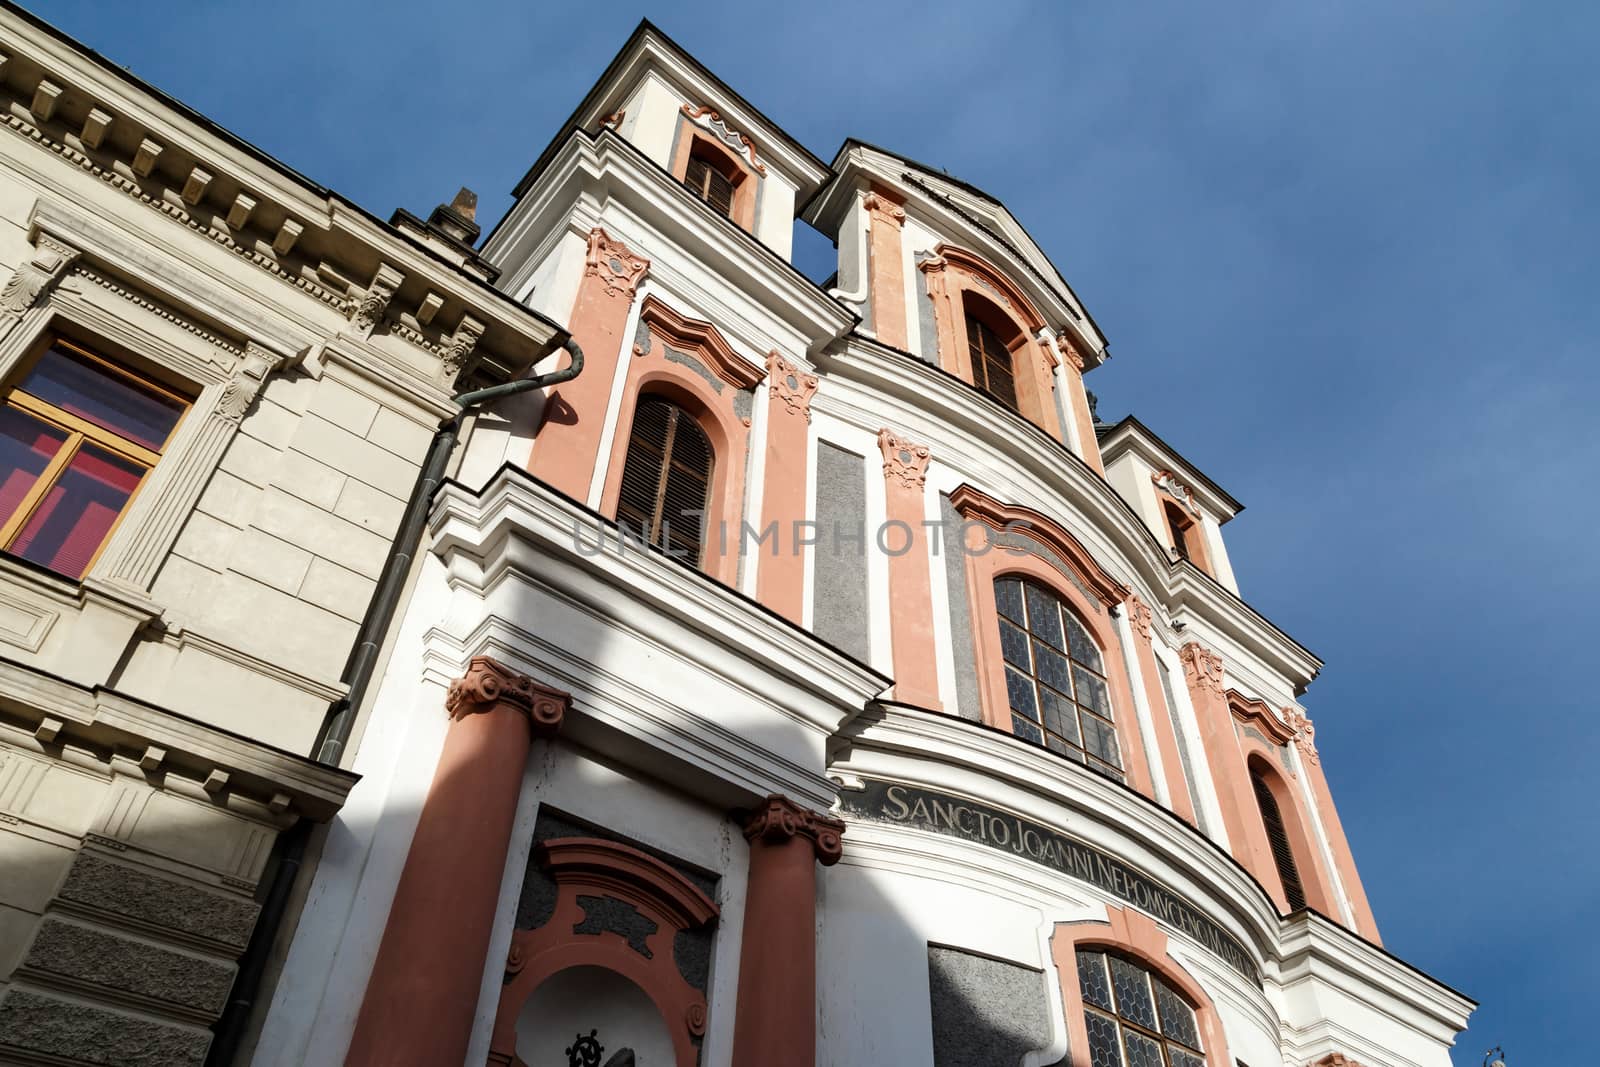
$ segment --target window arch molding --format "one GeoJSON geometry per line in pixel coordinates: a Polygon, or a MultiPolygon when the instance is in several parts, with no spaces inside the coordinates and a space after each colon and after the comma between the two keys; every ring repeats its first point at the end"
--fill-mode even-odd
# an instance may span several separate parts
{"type": "Polygon", "coordinates": [[[932,301],[940,367],[970,383],[976,382],[970,351],[969,315],[995,328],[1001,319],[1009,327],[995,331],[1010,342],[1019,413],[1059,440],[1065,440],[1055,396],[1055,369],[1060,363],[1053,346],[1038,338],[1048,323],[1026,295],[1004,274],[972,252],[942,242],[918,266],[925,276],[928,299],[932,301]]]}
{"type": "Polygon", "coordinates": [[[1309,809],[1297,784],[1299,779],[1288,766],[1288,747],[1294,733],[1273,713],[1264,701],[1249,699],[1231,688],[1226,695],[1234,719],[1246,780],[1243,791],[1250,799],[1252,811],[1262,832],[1264,850],[1253,872],[1279,908],[1288,911],[1288,903],[1254,795],[1253,777],[1258,775],[1277,803],[1307,905],[1336,922],[1345,922],[1309,809]]]}
{"type": "Polygon", "coordinates": [[[1069,1036],[1069,1049],[1088,1050],[1085,1008],[1079,986],[1076,954],[1078,950],[1109,952],[1130,959],[1173,987],[1194,1009],[1208,1067],[1230,1067],[1234,1062],[1229,1054],[1224,1032],[1213,1002],[1196,979],[1168,951],[1168,936],[1155,919],[1137,911],[1108,905],[1106,921],[1058,923],[1050,937],[1051,954],[1060,977],[1064,1013],[1069,1036]]]}
{"type": "MultiPolygon", "coordinates": [[[[712,165],[733,183],[732,200],[728,218],[747,232],[754,232],[756,203],[763,174],[755,166],[722,141],[685,105],[680,115],[672,158],[671,174],[680,182],[686,182],[691,158],[697,157],[712,165]]],[[[704,111],[705,116],[715,116],[716,112],[704,111]]],[[[749,155],[754,158],[754,148],[748,148],[749,155]]]]}
{"type": "Polygon", "coordinates": [[[627,368],[625,385],[615,420],[599,510],[612,517],[617,513],[629,439],[640,397],[650,395],[662,396],[691,415],[709,440],[713,453],[706,536],[700,567],[705,573],[731,586],[737,579],[737,557],[743,513],[750,417],[755,399],[754,386],[764,378],[765,369],[754,367],[737,354],[714,325],[681,315],[652,294],[643,302],[627,368]],[[721,527],[729,531],[725,552],[718,532],[721,527]]]}
{"type": "Polygon", "coordinates": [[[1052,519],[1030,508],[1003,504],[966,484],[951,493],[951,504],[964,520],[962,531],[968,598],[973,607],[972,626],[984,723],[1011,733],[1011,720],[994,587],[997,578],[1016,577],[1037,582],[1064,602],[1084,625],[1104,656],[1106,679],[1127,785],[1151,799],[1155,795],[1124,658],[1124,650],[1111,613],[1130,592],[1100,566],[1078,540],[1052,519]]]}

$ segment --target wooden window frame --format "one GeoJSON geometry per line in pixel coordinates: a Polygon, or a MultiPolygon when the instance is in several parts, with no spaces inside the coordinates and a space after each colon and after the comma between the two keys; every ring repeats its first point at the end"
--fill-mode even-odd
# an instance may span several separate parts
{"type": "Polygon", "coordinates": [[[1025,339],[1019,335],[1007,342],[1003,332],[983,315],[975,314],[971,308],[966,308],[964,322],[969,360],[973,373],[973,384],[988,396],[1012,411],[1021,414],[1020,400],[1018,395],[1017,350],[1025,339]],[[1002,362],[997,353],[991,352],[984,338],[985,332],[998,345],[1003,353],[1010,381],[1010,396],[1001,395],[991,384],[990,364],[1002,362]]]}
{"type": "Polygon", "coordinates": [[[1208,574],[1213,573],[1205,543],[1205,536],[1201,518],[1193,515],[1182,504],[1169,494],[1158,489],[1157,496],[1164,523],[1168,531],[1168,544],[1180,557],[1208,574]]]}
{"type": "Polygon", "coordinates": [[[13,514],[0,525],[0,551],[17,560],[9,548],[86,443],[144,468],[143,473],[79,575],[61,575],[77,582],[90,573],[108,546],[192,412],[195,401],[163,385],[149,374],[141,374],[57,332],[47,332],[33,345],[33,351],[9,371],[10,382],[0,394],[0,406],[13,408],[66,433],[67,438],[19,502],[13,514]],[[150,449],[24,391],[23,383],[47,353],[59,347],[101,367],[115,377],[164,396],[181,405],[179,416],[158,449],[150,449]]]}
{"type": "Polygon", "coordinates": [[[1273,771],[1255,757],[1247,761],[1247,771],[1262,823],[1272,861],[1289,911],[1298,911],[1308,907],[1306,875],[1302,870],[1302,859],[1297,853],[1288,819],[1297,813],[1292,810],[1287,816],[1273,788],[1273,771]],[[1274,821],[1277,829],[1277,841],[1273,837],[1274,821]]]}

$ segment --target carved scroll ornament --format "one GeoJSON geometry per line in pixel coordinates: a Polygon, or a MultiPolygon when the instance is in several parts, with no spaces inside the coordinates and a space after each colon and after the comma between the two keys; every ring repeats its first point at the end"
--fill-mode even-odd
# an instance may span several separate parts
{"type": "Polygon", "coordinates": [[[501,706],[508,706],[528,716],[535,736],[551,736],[559,730],[570,702],[568,694],[543,685],[526,675],[514,671],[488,656],[477,656],[472,659],[465,675],[451,684],[446,700],[447,713],[452,720],[475,714],[489,712],[501,706]]]}
{"type": "Polygon", "coordinates": [[[902,438],[886,428],[879,431],[878,439],[883,458],[883,471],[887,480],[899,482],[903,487],[919,489],[924,486],[931,455],[928,446],[916,444],[902,438]]]}

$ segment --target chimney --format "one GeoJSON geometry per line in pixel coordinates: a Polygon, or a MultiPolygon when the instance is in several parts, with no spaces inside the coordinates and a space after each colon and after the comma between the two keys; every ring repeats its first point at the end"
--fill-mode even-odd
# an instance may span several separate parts
{"type": "Polygon", "coordinates": [[[482,231],[476,221],[477,195],[463,186],[450,203],[437,205],[425,222],[405,209],[396,209],[390,220],[390,224],[430,247],[433,251],[492,284],[500,272],[481,258],[474,247],[482,231]]]}

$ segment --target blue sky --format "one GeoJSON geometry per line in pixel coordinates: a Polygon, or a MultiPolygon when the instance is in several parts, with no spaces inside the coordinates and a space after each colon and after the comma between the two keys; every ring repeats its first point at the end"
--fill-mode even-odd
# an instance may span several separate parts
{"type": "MultiPolygon", "coordinates": [[[[479,191],[485,224],[499,217],[515,182],[644,14],[823,158],[850,134],[945,168],[1005,201],[1062,269],[1108,336],[1115,359],[1089,379],[1108,418],[1132,411],[1249,506],[1225,531],[1245,597],[1329,663],[1306,697],[1329,776],[1389,948],[1484,1003],[1455,1055],[1459,1067],[1504,1043],[1511,1067],[1588,1061],[1599,972],[1592,921],[1600,898],[1594,783],[1593,621],[1600,567],[1586,535],[1600,524],[1596,421],[1600,203],[1599,6],[1449,2],[1309,4],[830,4],[581,5],[463,0],[453,4],[78,2],[35,2],[32,9],[173,95],[382,217],[399,205],[423,213],[464,183],[479,191]]],[[[800,239],[800,265],[819,278],[833,269],[826,240],[800,239]]]]}

